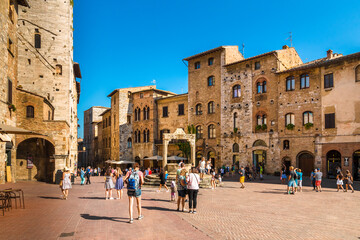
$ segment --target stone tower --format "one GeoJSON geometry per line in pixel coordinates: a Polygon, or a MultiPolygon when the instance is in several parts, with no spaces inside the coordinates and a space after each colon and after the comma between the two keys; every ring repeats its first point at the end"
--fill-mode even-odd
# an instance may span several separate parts
{"type": "Polygon", "coordinates": [[[80,68],[78,64],[73,62],[73,0],[29,0],[30,8],[20,7],[18,20],[19,30],[19,42],[18,53],[19,57],[18,80],[18,88],[37,94],[46,98],[54,106],[53,121],[65,121],[69,127],[69,135],[61,139],[55,141],[55,149],[56,168],[59,169],[65,166],[73,168],[77,160],[77,104],[79,100],[80,84],[76,81],[76,77],[81,78],[80,68]]]}

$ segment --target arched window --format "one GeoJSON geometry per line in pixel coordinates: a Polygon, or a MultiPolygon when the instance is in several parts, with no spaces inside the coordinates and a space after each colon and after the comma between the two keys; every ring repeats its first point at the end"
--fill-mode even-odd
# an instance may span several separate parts
{"type": "Polygon", "coordinates": [[[150,107],[147,107],[147,120],[151,119],[150,118],[150,107]]]}
{"type": "Polygon", "coordinates": [[[141,132],[138,130],[136,130],[134,134],[135,143],[140,143],[141,137],[140,139],[141,132]]]}
{"type": "Polygon", "coordinates": [[[211,139],[216,138],[216,130],[214,125],[212,124],[208,126],[208,138],[211,139]]]}
{"type": "Polygon", "coordinates": [[[196,127],[196,138],[198,139],[202,139],[203,137],[203,130],[201,125],[200,125],[196,127]]]}
{"type": "Polygon", "coordinates": [[[214,76],[210,76],[209,78],[208,76],[208,86],[214,86],[215,82],[214,76]]]}
{"type": "Polygon", "coordinates": [[[256,83],[256,88],[257,90],[256,89],[257,94],[259,94],[266,93],[267,89],[266,84],[266,79],[262,77],[263,78],[259,78],[256,83]]]}
{"type": "Polygon", "coordinates": [[[265,124],[266,126],[267,122],[267,118],[266,114],[262,113],[258,113],[256,117],[257,123],[257,125],[263,125],[265,124]]]}
{"type": "Polygon", "coordinates": [[[137,121],[137,109],[135,109],[134,112],[134,121],[137,121]]]}
{"type": "Polygon", "coordinates": [[[34,118],[34,107],[32,106],[27,106],[26,109],[26,117],[29,118],[34,118]]]}
{"type": "Polygon", "coordinates": [[[150,133],[148,129],[145,129],[143,132],[144,137],[143,135],[144,142],[147,142],[145,143],[149,142],[149,133],[150,133]]]}
{"type": "Polygon", "coordinates": [[[137,107],[134,112],[135,117],[135,121],[140,121],[141,112],[140,108],[137,107]]]}
{"type": "Polygon", "coordinates": [[[128,138],[127,143],[127,148],[132,148],[132,139],[130,138],[128,138]]]}
{"type": "Polygon", "coordinates": [[[284,140],[283,143],[283,147],[284,151],[285,149],[289,149],[290,147],[289,140],[284,140]]]}
{"type": "Polygon", "coordinates": [[[286,78],[286,91],[290,91],[295,90],[295,80],[294,76],[290,76],[286,78]]]}
{"type": "Polygon", "coordinates": [[[295,115],[293,113],[289,113],[285,115],[285,126],[289,125],[290,124],[295,125],[295,115]]]}
{"type": "Polygon", "coordinates": [[[145,106],[143,109],[143,119],[146,120],[147,120],[147,109],[145,106]]]}
{"type": "Polygon", "coordinates": [[[212,101],[208,103],[208,113],[210,114],[215,113],[215,106],[214,108],[215,105],[213,101],[212,101]]]}
{"type": "Polygon", "coordinates": [[[197,104],[196,107],[196,115],[202,115],[202,105],[201,104],[197,104]]]}
{"type": "Polygon", "coordinates": [[[357,82],[360,81],[360,65],[358,65],[355,69],[355,79],[357,82]]]}
{"type": "Polygon", "coordinates": [[[233,152],[239,152],[239,145],[236,143],[234,143],[232,148],[233,150],[233,152]]]}
{"type": "Polygon", "coordinates": [[[237,128],[237,122],[238,114],[235,112],[233,116],[233,119],[234,129],[237,128]]]}
{"type": "Polygon", "coordinates": [[[309,83],[310,85],[309,80],[309,74],[302,74],[300,77],[300,87],[301,89],[308,88],[309,88],[309,83]]]}
{"type": "Polygon", "coordinates": [[[313,112],[307,111],[308,112],[304,112],[303,115],[303,125],[307,124],[308,123],[314,124],[313,123],[313,112]]]}
{"type": "Polygon", "coordinates": [[[138,109],[138,121],[142,120],[141,119],[141,111],[139,107],[138,109]]]}
{"type": "Polygon", "coordinates": [[[150,108],[146,106],[143,108],[143,119],[145,120],[149,120],[149,116],[150,108]]]}
{"type": "Polygon", "coordinates": [[[241,86],[239,85],[235,85],[233,88],[233,98],[237,98],[241,97],[241,86]]]}

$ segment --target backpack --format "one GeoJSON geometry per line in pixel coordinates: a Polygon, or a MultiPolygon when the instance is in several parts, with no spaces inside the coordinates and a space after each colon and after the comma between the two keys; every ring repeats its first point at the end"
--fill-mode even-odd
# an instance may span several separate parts
{"type": "Polygon", "coordinates": [[[137,190],[139,189],[139,183],[140,179],[139,175],[137,171],[131,173],[129,178],[128,181],[128,189],[137,190]]]}

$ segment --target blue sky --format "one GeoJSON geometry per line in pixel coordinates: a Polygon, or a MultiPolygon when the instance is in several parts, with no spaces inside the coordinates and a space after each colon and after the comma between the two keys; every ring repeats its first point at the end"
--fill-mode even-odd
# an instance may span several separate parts
{"type": "Polygon", "coordinates": [[[80,104],[78,110],[80,128],[78,136],[83,137],[83,112],[92,106],[109,106],[110,102],[106,96],[116,88],[150,85],[154,79],[158,88],[179,93],[187,93],[187,69],[181,59],[223,45],[245,45],[245,58],[266,52],[279,49],[285,44],[290,45],[287,39],[291,31],[293,36],[293,45],[304,62],[323,57],[328,49],[333,49],[337,53],[349,54],[360,51],[360,0],[338,1],[333,0],[321,1],[259,1],[224,0],[220,1],[186,0],[110,0],[106,1],[90,0],[74,0],[74,60],[80,63],[82,75],[80,104]]]}

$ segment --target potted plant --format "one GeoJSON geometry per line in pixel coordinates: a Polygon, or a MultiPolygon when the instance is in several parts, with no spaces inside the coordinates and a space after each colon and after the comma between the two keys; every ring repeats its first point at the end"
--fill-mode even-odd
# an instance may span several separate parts
{"type": "Polygon", "coordinates": [[[15,112],[16,110],[16,108],[14,104],[9,104],[8,106],[9,110],[15,112]]]}
{"type": "Polygon", "coordinates": [[[266,130],[267,129],[267,125],[265,124],[264,123],[261,127],[262,130],[266,130]]]}
{"type": "Polygon", "coordinates": [[[257,130],[261,130],[262,129],[262,125],[256,125],[255,129],[257,130]]]}
{"type": "Polygon", "coordinates": [[[305,130],[306,128],[307,130],[311,128],[312,126],[313,128],[313,123],[307,123],[303,126],[305,126],[305,130]]]}
{"type": "Polygon", "coordinates": [[[234,130],[235,135],[236,134],[238,130],[239,129],[235,127],[234,130]]]}
{"type": "Polygon", "coordinates": [[[291,124],[286,125],[286,128],[289,130],[293,130],[295,126],[296,125],[289,123],[291,124]]]}

